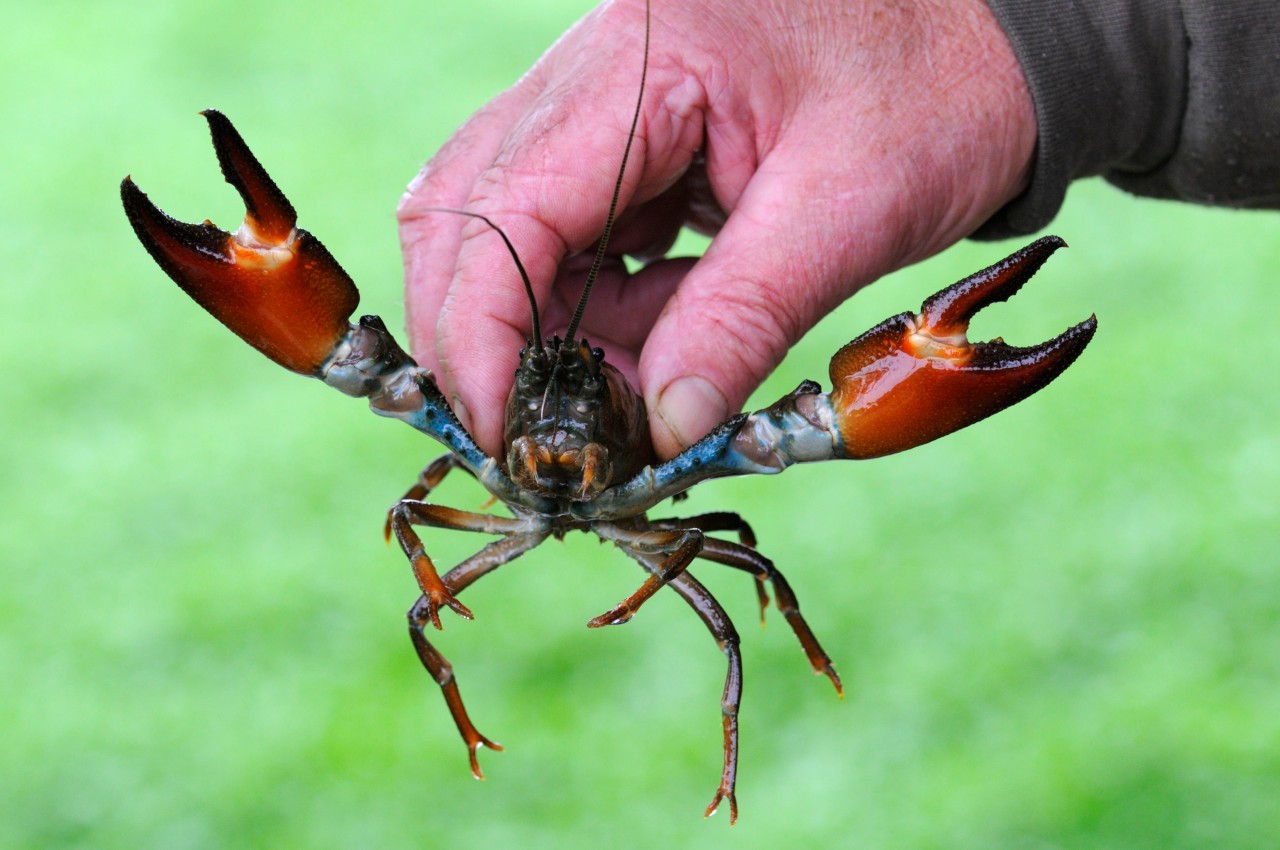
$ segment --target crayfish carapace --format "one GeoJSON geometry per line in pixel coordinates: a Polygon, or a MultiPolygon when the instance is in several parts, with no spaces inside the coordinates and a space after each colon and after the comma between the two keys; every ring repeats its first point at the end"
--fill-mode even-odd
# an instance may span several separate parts
{"type": "Polygon", "coordinates": [[[1048,236],[928,298],[919,312],[895,315],[843,346],[830,363],[831,393],[810,380],[766,409],[735,415],[674,459],[652,464],[643,402],[598,349],[575,337],[576,318],[563,338],[542,339],[536,310],[507,409],[505,462],[486,455],[460,424],[428,371],[419,367],[373,315],[348,324],[360,297],[350,278],[317,239],[297,227],[294,209],[222,113],[205,111],[223,174],[245,200],[246,217],[236,233],[174,220],[154,206],[128,177],[120,187],[126,212],[141,242],[164,271],[197,302],[252,346],[291,371],[315,377],[349,395],[366,397],[375,413],[404,421],[448,447],[390,512],[387,524],[409,558],[421,595],[408,613],[410,635],[422,663],[439,685],[469,751],[472,770],[478,778],[477,748],[498,746],[477,731],[464,708],[450,664],[424,636],[427,623],[439,628],[441,606],[472,618],[457,596],[473,582],[550,538],[575,530],[595,533],[640,563],[649,576],[635,593],[588,624],[594,627],[623,623],[654,593],[667,586],[690,603],[729,660],[722,700],[724,751],[722,778],[707,814],[726,799],[736,819],[737,715],[743,679],[737,632],[723,608],[686,569],[698,557],[753,574],[762,611],[768,602],[767,584],[815,670],[842,688],[832,663],[801,615],[793,592],[770,560],[757,552],[751,527],[735,513],[719,512],[679,519],[650,519],[645,512],[705,479],[753,473],[774,474],[796,463],[887,455],[928,442],[1015,404],[1050,383],[1081,354],[1096,329],[1093,316],[1041,345],[1019,349],[997,341],[972,344],[965,338],[969,320],[985,306],[1011,297],[1063,242],[1048,236]],[[510,517],[457,510],[427,501],[431,492],[453,468],[467,471],[510,510],[510,517]],[[425,551],[414,525],[478,532],[498,538],[441,576],[425,551]],[[708,536],[712,532],[736,533],[738,542],[708,536]]]}

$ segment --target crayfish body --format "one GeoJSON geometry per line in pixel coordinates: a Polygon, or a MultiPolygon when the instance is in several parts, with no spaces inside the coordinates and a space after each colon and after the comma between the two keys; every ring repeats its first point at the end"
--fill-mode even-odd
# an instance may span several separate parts
{"type": "Polygon", "coordinates": [[[254,347],[287,369],[320,379],[350,396],[366,397],[376,414],[400,419],[444,444],[450,452],[432,463],[391,511],[386,526],[410,561],[421,595],[408,612],[410,637],[422,663],[438,684],[468,749],[472,770],[479,778],[478,747],[501,748],[476,730],[462,702],[451,666],[425,637],[427,623],[439,628],[441,607],[472,618],[456,596],[475,581],[551,537],[582,529],[609,541],[639,563],[649,575],[636,593],[588,623],[593,627],[626,623],[653,594],[667,586],[684,598],[706,624],[729,662],[721,705],[724,744],[721,782],[706,814],[727,799],[731,821],[736,818],[737,716],[743,675],[738,635],[724,609],[686,569],[698,557],[752,574],[763,614],[768,585],[813,668],[842,689],[834,667],[802,616],[793,591],[771,561],[757,551],[751,527],[736,514],[720,512],[680,519],[649,519],[646,511],[705,479],[753,473],[776,473],[796,463],[886,455],[936,439],[1028,397],[1062,373],[1086,347],[1097,326],[1093,316],[1041,345],[1018,349],[997,341],[971,344],[965,335],[969,320],[984,306],[1011,297],[1063,242],[1048,236],[927,299],[920,312],[892,317],[844,346],[831,361],[832,393],[809,380],[768,408],[732,417],[674,459],[653,464],[643,404],[601,351],[576,338],[542,340],[536,325],[521,360],[507,410],[505,464],[483,452],[453,414],[431,375],[405,353],[375,316],[347,324],[360,298],[354,284],[319,241],[296,225],[296,213],[223,114],[206,111],[222,173],[245,200],[246,220],[235,234],[174,220],[155,207],[128,177],[120,187],[125,210],[139,239],[163,270],[198,303],[254,347]],[[454,468],[468,472],[509,509],[511,517],[455,510],[428,501],[431,491],[454,468]],[[424,549],[414,526],[474,531],[498,538],[441,576],[424,549]],[[710,536],[713,531],[737,534],[737,542],[710,536]]]}
{"type": "Polygon", "coordinates": [[[631,478],[653,460],[645,405],[618,370],[604,361],[604,350],[591,347],[586,340],[574,341],[554,338],[541,345],[524,348],[506,410],[504,434],[508,473],[518,486],[554,498],[593,499],[616,480],[631,478]]]}

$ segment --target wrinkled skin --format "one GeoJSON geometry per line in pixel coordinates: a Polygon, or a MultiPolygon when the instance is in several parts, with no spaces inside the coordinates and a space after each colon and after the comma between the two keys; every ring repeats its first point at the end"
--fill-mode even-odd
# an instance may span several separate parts
{"type": "MultiPolygon", "coordinates": [[[[717,235],[704,258],[656,261],[631,278],[614,262],[597,284],[582,330],[639,389],[648,406],[655,448],[662,459],[673,456],[739,407],[800,336],[857,289],[889,271],[933,254],[968,234],[1026,186],[1035,142],[1034,112],[1025,81],[1002,31],[982,0],[868,0],[864,2],[653,0],[652,49],[638,132],[623,191],[624,214],[610,244],[610,252],[660,258],[682,224],[717,235]]],[[[475,114],[413,180],[399,207],[411,340],[418,361],[435,370],[457,413],[487,452],[502,453],[502,416],[517,352],[529,333],[528,307],[510,259],[483,224],[467,218],[428,213],[426,207],[461,208],[492,216],[505,228],[530,272],[549,335],[567,326],[586,263],[567,254],[590,247],[603,223],[639,84],[636,42],[644,37],[642,0],[617,0],[594,10],[562,37],[517,84],[475,114]]]]}

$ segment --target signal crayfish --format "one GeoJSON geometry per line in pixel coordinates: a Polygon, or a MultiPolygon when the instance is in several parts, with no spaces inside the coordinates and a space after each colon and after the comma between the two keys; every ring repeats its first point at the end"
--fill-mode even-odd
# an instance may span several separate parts
{"type": "MultiPolygon", "coordinates": [[[[439,630],[442,607],[470,620],[473,614],[456,597],[472,583],[545,541],[575,530],[594,533],[632,557],[649,574],[635,593],[588,623],[591,628],[624,623],[652,596],[666,586],[684,598],[706,625],[729,661],[722,699],[723,769],[708,815],[727,799],[732,823],[737,815],[735,792],[742,668],[738,634],[724,609],[686,569],[700,557],[753,575],[762,614],[769,602],[767,584],[815,672],[842,688],[834,666],[802,616],[791,588],[772,562],[757,551],[751,527],[735,513],[719,512],[679,519],[649,519],[647,511],[704,480],[735,475],[777,473],[794,464],[845,458],[866,459],[906,450],[963,428],[1026,398],[1051,382],[1081,354],[1097,327],[1093,316],[1041,345],[1019,348],[995,341],[971,344],[965,337],[969,321],[982,307],[1011,297],[1064,242],[1048,236],[929,297],[917,313],[900,313],[865,332],[837,352],[830,363],[831,393],[809,380],[767,408],[733,416],[675,458],[660,464],[653,460],[644,404],[604,354],[575,333],[592,280],[564,337],[543,338],[536,305],[507,406],[503,462],[484,453],[456,418],[429,371],[418,366],[374,315],[348,324],[360,297],[352,280],[317,239],[296,226],[297,213],[224,115],[205,111],[222,172],[246,203],[245,221],[233,235],[207,222],[188,225],[161,212],[127,176],[120,187],[125,211],[139,239],[162,269],[201,306],[252,346],[288,370],[319,379],[346,394],[366,398],[375,413],[403,421],[449,448],[390,511],[385,533],[396,538],[410,562],[421,595],[408,612],[410,636],[421,662],[438,684],[479,779],[478,747],[502,748],[476,730],[463,704],[450,664],[425,637],[428,623],[439,630]],[[510,511],[510,517],[445,508],[428,500],[433,489],[456,468],[469,473],[510,511]],[[441,576],[414,526],[478,532],[499,538],[441,576]],[[737,534],[738,543],[710,536],[712,532],[737,534]]],[[[503,237],[533,301],[532,289],[513,247],[496,224],[483,220],[503,237]]],[[[604,232],[612,225],[617,188],[604,232]]]]}

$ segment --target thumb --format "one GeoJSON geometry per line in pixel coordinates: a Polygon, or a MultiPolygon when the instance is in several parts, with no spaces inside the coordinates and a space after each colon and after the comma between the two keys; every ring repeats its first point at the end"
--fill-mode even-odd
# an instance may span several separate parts
{"type": "Polygon", "coordinates": [[[660,458],[674,457],[738,409],[781,360],[789,348],[822,317],[861,287],[897,265],[896,249],[883,228],[867,227],[879,205],[872,198],[859,197],[856,213],[820,199],[823,189],[793,171],[770,173],[766,159],[710,247],[678,287],[646,341],[639,368],[655,448],[660,458]]]}

